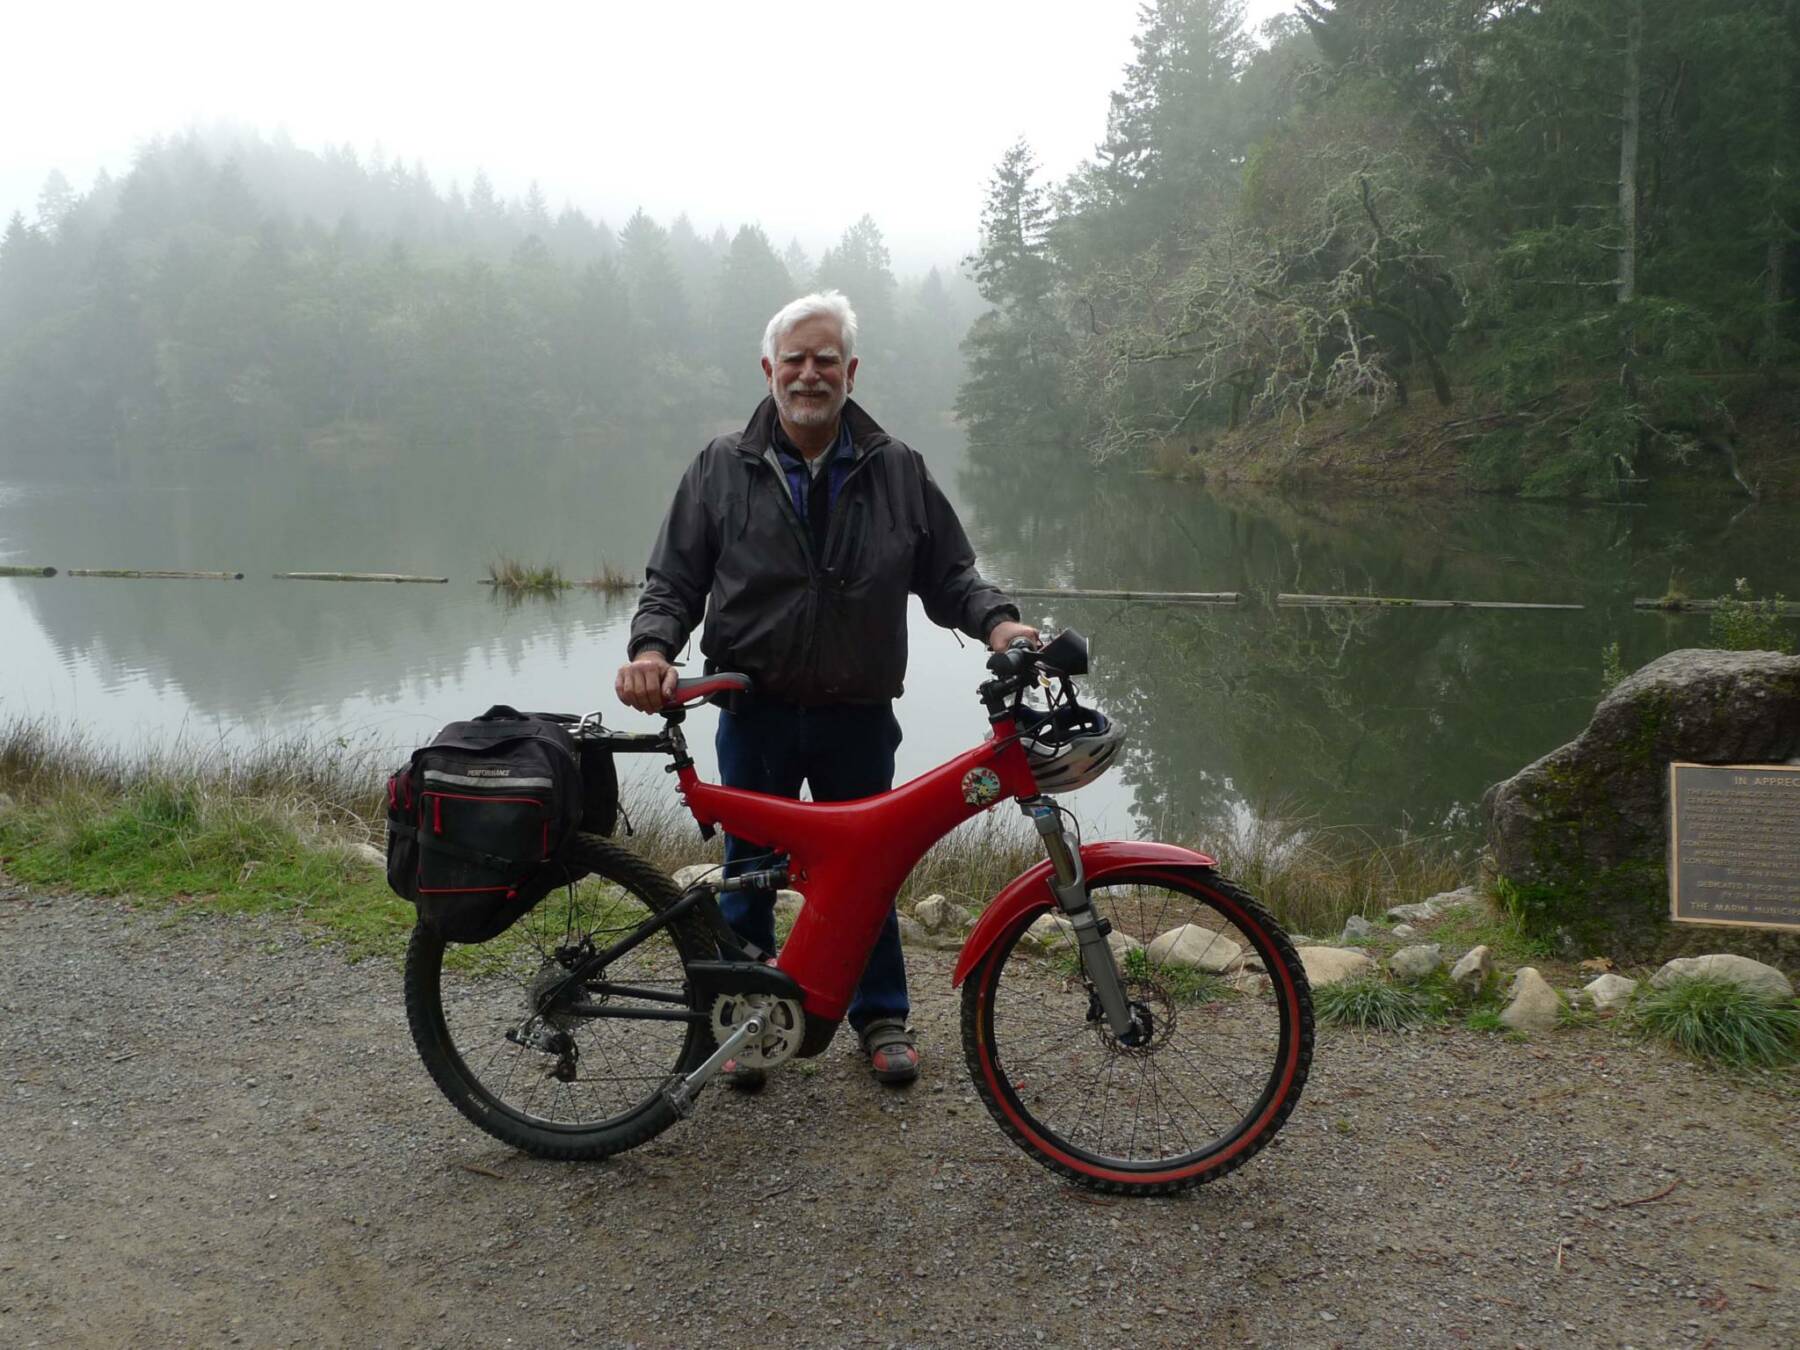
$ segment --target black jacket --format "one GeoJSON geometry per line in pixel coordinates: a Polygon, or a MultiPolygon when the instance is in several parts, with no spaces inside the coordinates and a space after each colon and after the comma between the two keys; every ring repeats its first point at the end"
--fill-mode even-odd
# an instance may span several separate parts
{"type": "Polygon", "coordinates": [[[832,513],[822,558],[816,556],[770,442],[777,418],[773,399],[765,397],[743,432],[716,438],[685,472],[653,549],[628,645],[631,657],[650,645],[673,657],[706,614],[701,647],[711,669],[739,670],[753,677],[757,694],[805,705],[886,700],[901,694],[907,654],[906,609],[908,592],[919,594],[932,621],[982,639],[1001,619],[1018,619],[1017,609],[976,571],[971,546],[954,512],[916,452],[886,434],[854,401],[843,408],[856,454],[832,513]]]}

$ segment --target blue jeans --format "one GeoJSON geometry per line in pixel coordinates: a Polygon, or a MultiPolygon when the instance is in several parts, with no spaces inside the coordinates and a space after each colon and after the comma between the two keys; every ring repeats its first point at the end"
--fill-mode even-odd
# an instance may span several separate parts
{"type": "MultiPolygon", "coordinates": [[[[813,801],[848,801],[891,789],[901,732],[890,703],[801,707],[752,699],[737,713],[721,710],[715,742],[721,781],[731,787],[798,799],[803,781],[810,786],[813,801]]],[[[879,1017],[907,1018],[910,1008],[896,913],[891,907],[846,1017],[857,1032],[879,1017]]],[[[727,923],[740,937],[768,951],[775,950],[774,893],[766,891],[726,892],[719,903],[727,923]]],[[[727,834],[726,875],[769,865],[765,849],[727,834]]]]}

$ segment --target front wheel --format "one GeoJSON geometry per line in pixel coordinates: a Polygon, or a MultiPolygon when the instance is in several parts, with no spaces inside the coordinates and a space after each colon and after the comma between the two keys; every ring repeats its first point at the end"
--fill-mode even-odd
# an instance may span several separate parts
{"type": "Polygon", "coordinates": [[[640,1144],[673,1123],[676,1114],[661,1092],[675,1074],[692,1071],[711,1050],[710,1031],[698,1021],[601,1016],[597,1012],[639,1011],[684,1017],[695,1010],[685,972],[686,962],[717,957],[700,914],[688,911],[582,982],[570,982],[568,974],[584,958],[611,945],[680,898],[673,882],[634,853],[596,836],[581,835],[570,861],[589,878],[573,889],[552,893],[504,934],[480,946],[447,944],[421,927],[415,929],[406,956],[405,987],[409,1024],[421,1059],[444,1094],[472,1123],[504,1142],[540,1156],[568,1160],[600,1158],[640,1144]]]}
{"type": "Polygon", "coordinates": [[[964,1049],[977,1090],[1002,1129],[1042,1164],[1088,1187],[1117,1193],[1164,1194],[1204,1184],[1235,1169],[1269,1142],[1291,1113],[1307,1077],[1313,1048],[1312,1000],[1302,965],[1290,940],[1261,906],[1237,886],[1212,873],[1145,867],[1109,875],[1089,889],[1096,914],[1106,920],[1135,1024],[1125,1039],[1113,1034],[1084,973],[1073,931],[1052,902],[1023,914],[998,939],[965,983],[962,1014],[964,1049]]]}

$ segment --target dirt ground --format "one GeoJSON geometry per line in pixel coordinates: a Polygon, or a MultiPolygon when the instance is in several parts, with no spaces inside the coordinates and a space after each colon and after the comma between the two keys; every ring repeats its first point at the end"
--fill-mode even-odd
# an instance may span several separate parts
{"type": "Polygon", "coordinates": [[[47,898],[0,886],[0,1346],[363,1345],[1203,1346],[1790,1346],[1800,1342],[1800,1106],[1791,1084],[1746,1085],[1602,1029],[1563,1033],[1534,1045],[1449,1029],[1395,1037],[1324,1030],[1306,1096],[1277,1143],[1234,1176],[1181,1198],[1142,1201],[1094,1197],[1056,1179],[1010,1145],[974,1099],[961,1058],[946,955],[912,956],[926,1077],[902,1094],[877,1087],[844,1041],[814,1065],[788,1065],[759,1098],[710,1089],[693,1119],[610,1164],[550,1165],[513,1152],[475,1131],[440,1098],[412,1051],[392,963],[350,963],[291,923],[198,917],[77,898],[47,898]]]}

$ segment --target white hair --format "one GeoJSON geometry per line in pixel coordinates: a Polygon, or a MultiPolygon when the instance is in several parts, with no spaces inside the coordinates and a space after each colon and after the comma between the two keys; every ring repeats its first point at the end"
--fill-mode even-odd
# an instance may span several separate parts
{"type": "Polygon", "coordinates": [[[796,325],[816,317],[830,317],[836,321],[840,330],[842,346],[841,358],[847,364],[853,357],[858,328],[856,315],[848,300],[841,292],[836,289],[808,294],[785,305],[769,320],[763,336],[762,356],[772,364],[776,362],[778,344],[796,325]]]}

